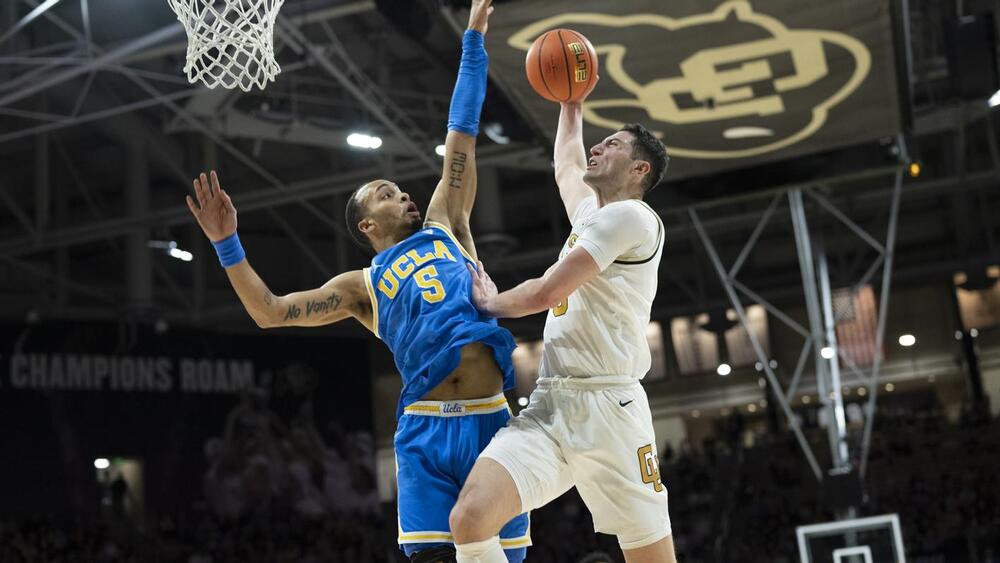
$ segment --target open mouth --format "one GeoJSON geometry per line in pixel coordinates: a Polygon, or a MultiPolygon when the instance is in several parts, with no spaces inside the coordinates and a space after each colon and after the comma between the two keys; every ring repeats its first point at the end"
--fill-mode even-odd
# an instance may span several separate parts
{"type": "Polygon", "coordinates": [[[595,159],[593,158],[592,158],[588,160],[587,165],[587,169],[589,170],[595,167],[597,163],[595,159]]]}
{"type": "Polygon", "coordinates": [[[410,204],[407,208],[407,213],[412,215],[419,216],[420,214],[418,209],[415,203],[410,203],[410,204]]]}

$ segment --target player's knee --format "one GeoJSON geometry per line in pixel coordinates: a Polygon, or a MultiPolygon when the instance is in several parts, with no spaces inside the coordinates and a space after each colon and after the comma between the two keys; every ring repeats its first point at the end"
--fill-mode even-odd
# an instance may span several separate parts
{"type": "Polygon", "coordinates": [[[452,533],[458,543],[479,540],[478,536],[483,534],[487,536],[496,531],[489,530],[489,512],[486,505],[476,500],[475,495],[466,494],[461,496],[449,515],[449,522],[452,533]]]}

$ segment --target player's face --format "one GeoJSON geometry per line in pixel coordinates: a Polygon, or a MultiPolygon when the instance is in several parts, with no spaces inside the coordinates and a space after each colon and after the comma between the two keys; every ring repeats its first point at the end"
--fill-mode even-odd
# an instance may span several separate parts
{"type": "Polygon", "coordinates": [[[398,240],[405,238],[420,228],[423,221],[420,213],[416,205],[407,193],[402,191],[395,183],[385,180],[376,180],[365,187],[366,217],[382,232],[383,236],[390,236],[398,240]]]}
{"type": "Polygon", "coordinates": [[[626,131],[618,131],[590,149],[590,154],[583,180],[596,189],[606,188],[613,190],[620,188],[623,182],[628,181],[628,174],[634,163],[632,156],[632,148],[633,135],[626,131]]]}

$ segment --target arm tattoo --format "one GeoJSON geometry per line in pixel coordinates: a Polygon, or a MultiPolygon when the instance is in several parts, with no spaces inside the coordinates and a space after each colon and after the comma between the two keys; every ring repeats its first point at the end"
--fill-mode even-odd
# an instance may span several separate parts
{"type": "Polygon", "coordinates": [[[455,152],[449,166],[448,177],[448,185],[452,188],[461,189],[466,168],[466,164],[468,157],[466,153],[462,152],[455,152]]]}
{"type": "Polygon", "coordinates": [[[342,301],[343,297],[335,293],[331,293],[329,297],[322,301],[308,301],[306,304],[306,317],[314,313],[318,314],[325,313],[329,313],[337,310],[342,301]]]}
{"type": "Polygon", "coordinates": [[[301,312],[301,308],[294,304],[290,304],[288,308],[287,312],[284,318],[284,320],[296,319],[300,316],[301,312]]]}

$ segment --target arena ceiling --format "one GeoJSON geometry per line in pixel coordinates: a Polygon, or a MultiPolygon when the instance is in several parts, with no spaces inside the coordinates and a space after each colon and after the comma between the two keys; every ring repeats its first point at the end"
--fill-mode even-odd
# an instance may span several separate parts
{"type": "MultiPolygon", "coordinates": [[[[276,293],[316,287],[339,271],[363,266],[367,257],[349,244],[343,221],[344,196],[369,178],[391,177],[425,206],[440,171],[435,146],[442,142],[463,14],[429,0],[287,0],[275,40],[282,74],[262,92],[211,90],[189,84],[183,74],[186,38],[165,0],[11,0],[0,6],[0,316],[11,322],[42,319],[129,319],[245,329],[251,325],[182,201],[196,172],[214,166],[239,209],[240,233],[252,264],[276,293]],[[376,135],[385,141],[378,151],[355,150],[345,140],[352,131],[376,135]],[[172,242],[195,255],[191,262],[174,259],[153,241],[172,242]]],[[[686,211],[696,208],[725,261],[732,263],[768,205],[786,206],[781,191],[795,185],[813,190],[869,232],[884,238],[894,175],[903,149],[922,165],[919,177],[905,179],[896,250],[896,281],[947,282],[955,271],[978,271],[998,261],[1000,163],[994,115],[978,82],[968,79],[971,53],[981,53],[964,26],[997,7],[994,2],[912,0],[905,11],[898,2],[886,3],[910,38],[900,56],[911,66],[894,87],[900,91],[898,116],[880,121],[878,97],[838,121],[864,151],[846,151],[837,141],[763,162],[743,162],[707,169],[676,162],[678,172],[648,197],[669,228],[654,318],[713,310],[726,302],[686,211]],[[888,137],[889,120],[905,134],[888,137]]],[[[523,20],[544,3],[519,0],[498,3],[496,34],[490,36],[494,65],[478,152],[482,190],[473,225],[488,268],[502,287],[541,273],[555,257],[569,230],[551,174],[552,109],[525,103],[524,80],[499,42],[509,20],[523,20]]],[[[788,213],[777,212],[742,270],[742,282],[775,301],[800,299],[801,281],[788,213]]],[[[810,197],[809,224],[829,254],[834,284],[847,287],[862,277],[874,257],[871,247],[810,197]]],[[[510,325],[524,335],[538,334],[540,318],[510,325]]],[[[660,2],[630,0],[623,7],[656,10],[660,2]]],[[[753,2],[760,13],[779,2],[753,2]]],[[[587,142],[597,142],[600,130],[590,128],[587,142]]],[[[984,62],[996,76],[995,55],[984,62]]],[[[358,326],[336,330],[360,334],[358,326]]]]}

